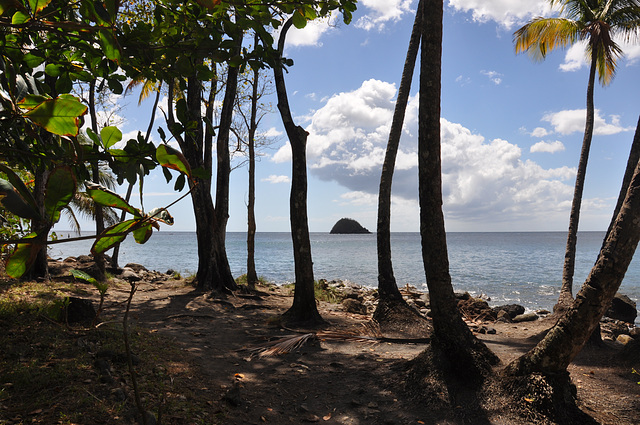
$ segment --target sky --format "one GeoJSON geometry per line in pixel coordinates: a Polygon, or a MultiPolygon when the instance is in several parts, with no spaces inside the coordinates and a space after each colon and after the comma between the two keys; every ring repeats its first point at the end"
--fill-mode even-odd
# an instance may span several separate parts
{"type": "MultiPolygon", "coordinates": [[[[444,210],[447,231],[566,231],[584,128],[588,71],[583,44],[552,52],[543,62],[534,62],[526,55],[515,55],[512,33],[534,16],[550,16],[548,1],[496,0],[445,0],[442,69],[441,127],[444,210]]],[[[289,31],[285,54],[295,62],[285,75],[294,120],[309,132],[307,149],[309,229],[313,232],[327,232],[342,217],[354,218],[371,231],[375,231],[379,180],[394,107],[418,0],[361,0],[349,26],[338,17],[289,31]]],[[[620,39],[625,55],[619,62],[618,74],[608,87],[595,86],[595,128],[584,191],[580,225],[580,230],[605,230],[611,218],[640,111],[640,39],[633,46],[620,39]]],[[[258,232],[289,232],[289,201],[291,170],[291,150],[273,99],[272,113],[263,118],[260,131],[271,137],[272,145],[262,150],[256,171],[256,211],[258,232]]],[[[418,72],[416,68],[394,176],[391,231],[396,232],[419,232],[417,160],[417,112],[418,72]]],[[[231,174],[229,231],[245,231],[247,219],[248,167],[239,165],[231,174]]],[[[147,127],[152,105],[148,100],[138,107],[136,95],[121,100],[127,105],[118,113],[126,140],[147,127]]],[[[144,181],[144,209],[169,205],[181,195],[156,171],[144,181]]],[[[195,230],[191,201],[188,197],[168,209],[175,219],[173,227],[162,226],[167,230],[195,230]]],[[[153,142],[161,142],[154,131],[153,142]]],[[[156,126],[162,125],[160,113],[156,126]]]]}

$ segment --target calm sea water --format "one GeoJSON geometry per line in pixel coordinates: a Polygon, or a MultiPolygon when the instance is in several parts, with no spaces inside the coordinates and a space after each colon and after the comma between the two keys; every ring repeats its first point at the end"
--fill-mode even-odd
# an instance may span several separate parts
{"type": "MultiPolygon", "coordinates": [[[[552,308],[560,286],[566,236],[565,232],[524,232],[520,233],[449,233],[447,237],[451,272],[454,288],[459,291],[468,291],[475,296],[483,294],[491,298],[490,304],[518,303],[529,309],[552,308]]],[[[360,235],[333,235],[326,233],[311,233],[311,239],[315,278],[347,280],[371,287],[377,286],[376,234],[360,235]]],[[[195,272],[197,268],[197,254],[195,232],[156,232],[145,245],[138,245],[129,236],[121,248],[120,265],[135,262],[157,271],[177,270],[184,276],[195,272]]],[[[256,238],[256,266],[258,274],[275,283],[285,283],[294,281],[294,267],[291,237],[289,233],[257,233],[256,238]]],[[[420,250],[420,237],[418,233],[392,233],[392,255],[395,274],[398,285],[410,284],[426,292],[426,286],[420,250]]],[[[575,280],[577,286],[583,283],[595,261],[605,232],[580,232],[578,239],[575,280]]],[[[227,234],[227,252],[234,277],[246,272],[246,233],[231,233],[227,234]]],[[[640,260],[634,259],[622,284],[621,291],[636,301],[640,301],[640,260]]],[[[49,253],[54,259],[89,253],[91,241],[53,245],[49,253]]]]}

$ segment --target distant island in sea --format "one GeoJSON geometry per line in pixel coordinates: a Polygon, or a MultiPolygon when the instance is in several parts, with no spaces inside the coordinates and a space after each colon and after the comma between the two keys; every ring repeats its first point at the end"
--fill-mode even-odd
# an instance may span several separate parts
{"type": "Polygon", "coordinates": [[[341,218],[332,228],[329,234],[367,234],[372,233],[367,229],[360,225],[356,220],[349,218],[341,218]]]}

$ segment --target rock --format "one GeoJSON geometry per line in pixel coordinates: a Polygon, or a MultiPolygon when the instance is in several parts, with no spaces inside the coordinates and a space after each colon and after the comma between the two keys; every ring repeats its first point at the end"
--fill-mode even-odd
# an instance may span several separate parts
{"type": "Polygon", "coordinates": [[[348,218],[342,218],[334,225],[330,232],[332,234],[368,234],[372,232],[362,226],[355,220],[348,218]]]}
{"type": "Polygon", "coordinates": [[[457,304],[458,310],[467,318],[496,321],[496,314],[486,301],[479,298],[470,297],[468,298],[459,300],[457,304]]]}
{"type": "Polygon", "coordinates": [[[122,274],[119,276],[123,279],[129,282],[136,282],[141,280],[141,278],[135,271],[128,267],[124,267],[122,274]]]}
{"type": "Polygon", "coordinates": [[[640,328],[636,327],[634,327],[630,330],[629,335],[636,339],[640,339],[640,328]]]}
{"type": "Polygon", "coordinates": [[[148,271],[144,266],[136,263],[127,263],[124,268],[128,268],[136,272],[137,273],[144,272],[148,271]]]}
{"type": "Polygon", "coordinates": [[[493,306],[493,310],[496,315],[501,311],[505,311],[508,315],[511,320],[517,316],[525,313],[525,309],[523,306],[516,304],[510,304],[494,307],[493,306]]]}
{"type": "Polygon", "coordinates": [[[504,310],[500,310],[497,314],[497,320],[503,322],[510,322],[513,320],[512,319],[509,314],[509,313],[504,310]]]}
{"type": "Polygon", "coordinates": [[[366,315],[367,311],[366,305],[365,307],[362,302],[356,299],[351,298],[347,298],[342,301],[343,308],[346,312],[350,313],[366,315]]]}
{"type": "Polygon", "coordinates": [[[633,341],[633,337],[626,335],[622,334],[617,336],[616,341],[617,342],[623,345],[627,345],[629,342],[633,341]]]}
{"type": "Polygon", "coordinates": [[[530,312],[530,313],[521,314],[513,318],[512,321],[517,323],[519,322],[534,321],[538,319],[538,315],[534,312],[530,312]]]}
{"type": "Polygon", "coordinates": [[[607,317],[623,321],[629,323],[634,323],[637,316],[636,302],[632,300],[627,296],[622,294],[617,293],[613,299],[611,306],[605,314],[607,317]]]}
{"type": "Polygon", "coordinates": [[[74,297],[68,297],[69,302],[66,308],[66,319],[68,323],[82,323],[84,324],[92,322],[96,315],[96,311],[91,300],[74,297]]]}

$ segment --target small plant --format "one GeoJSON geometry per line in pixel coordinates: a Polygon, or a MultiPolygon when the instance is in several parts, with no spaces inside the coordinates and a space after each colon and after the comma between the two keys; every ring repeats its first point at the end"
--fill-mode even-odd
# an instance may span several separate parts
{"type": "Polygon", "coordinates": [[[332,287],[330,287],[325,279],[321,279],[317,281],[314,281],[314,289],[315,299],[331,303],[339,303],[345,298],[339,291],[332,287]]]}
{"type": "Polygon", "coordinates": [[[105,296],[109,286],[107,282],[100,282],[96,279],[91,276],[87,273],[80,270],[72,269],[71,274],[74,278],[79,279],[91,284],[99,291],[100,297],[99,305],[92,323],[92,327],[95,325],[102,311],[103,304],[105,296]]]}
{"type": "MultiPolygon", "coordinates": [[[[640,375],[640,373],[633,368],[632,369],[632,374],[635,374],[640,375]]],[[[640,385],[640,381],[636,383],[638,384],[639,385],[640,385]]]]}

